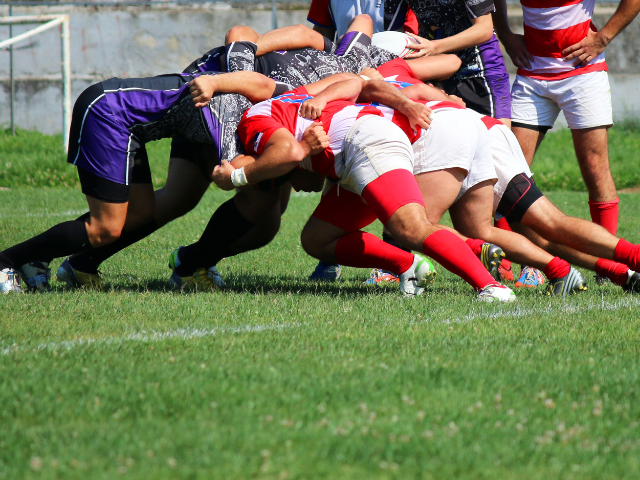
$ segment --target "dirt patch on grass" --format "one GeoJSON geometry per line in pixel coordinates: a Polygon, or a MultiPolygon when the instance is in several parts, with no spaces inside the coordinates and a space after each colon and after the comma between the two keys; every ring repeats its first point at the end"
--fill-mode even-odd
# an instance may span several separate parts
{"type": "Polygon", "coordinates": [[[624,189],[617,191],[620,193],[640,193],[640,186],[635,186],[633,187],[632,187],[624,189]]]}

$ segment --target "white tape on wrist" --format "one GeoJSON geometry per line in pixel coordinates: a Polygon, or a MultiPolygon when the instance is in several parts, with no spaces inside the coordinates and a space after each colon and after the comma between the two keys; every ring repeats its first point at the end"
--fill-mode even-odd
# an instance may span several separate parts
{"type": "Polygon", "coordinates": [[[363,75],[359,75],[359,77],[360,77],[366,81],[372,80],[370,78],[370,77],[363,75]]]}
{"type": "Polygon", "coordinates": [[[231,180],[234,186],[236,187],[240,187],[248,184],[248,181],[244,171],[244,167],[240,168],[232,171],[231,176],[231,180]]]}

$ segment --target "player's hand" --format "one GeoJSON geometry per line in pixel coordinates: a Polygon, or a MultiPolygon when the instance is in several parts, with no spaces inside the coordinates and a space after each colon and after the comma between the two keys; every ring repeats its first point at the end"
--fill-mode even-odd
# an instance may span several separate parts
{"type": "Polygon", "coordinates": [[[221,165],[215,167],[212,174],[212,179],[215,185],[221,189],[226,191],[233,190],[235,187],[232,182],[231,178],[231,174],[235,169],[231,164],[231,163],[225,160],[222,160],[221,165]]]}
{"type": "Polygon", "coordinates": [[[600,32],[594,32],[593,30],[589,30],[586,38],[579,42],[565,49],[562,53],[565,61],[570,61],[578,58],[581,66],[584,66],[603,52],[607,46],[607,42],[600,32]]]}
{"type": "Polygon", "coordinates": [[[437,47],[437,41],[432,41],[408,32],[405,34],[410,36],[419,42],[418,44],[412,45],[408,47],[417,51],[406,56],[405,59],[410,59],[419,58],[425,56],[429,56],[438,54],[437,47]]]}
{"type": "Polygon", "coordinates": [[[307,101],[303,102],[299,110],[299,116],[313,120],[319,118],[323,110],[326,106],[327,102],[321,98],[315,97],[307,101]]]}
{"type": "Polygon", "coordinates": [[[202,75],[192,80],[189,84],[190,95],[196,107],[201,108],[207,105],[215,93],[215,81],[212,76],[202,75]]]}
{"type": "Polygon", "coordinates": [[[511,34],[502,40],[506,50],[514,65],[519,68],[524,68],[526,69],[531,68],[531,61],[533,61],[533,57],[530,52],[529,52],[524,39],[524,35],[511,33],[511,34]]]}
{"type": "Polygon", "coordinates": [[[359,74],[367,77],[373,80],[384,80],[384,77],[375,69],[370,67],[366,67],[368,68],[363,69],[359,74]]]}
{"type": "Polygon", "coordinates": [[[448,95],[450,100],[451,101],[465,108],[466,108],[466,103],[459,97],[455,95],[448,95]]]}
{"type": "Polygon", "coordinates": [[[431,121],[432,110],[424,104],[418,102],[410,101],[403,109],[402,113],[407,117],[412,128],[415,130],[417,126],[424,128],[429,128],[431,121]]]}
{"type": "Polygon", "coordinates": [[[303,147],[307,151],[307,155],[315,155],[323,152],[330,144],[329,136],[326,133],[322,125],[322,122],[315,122],[306,129],[300,142],[303,147]]]}

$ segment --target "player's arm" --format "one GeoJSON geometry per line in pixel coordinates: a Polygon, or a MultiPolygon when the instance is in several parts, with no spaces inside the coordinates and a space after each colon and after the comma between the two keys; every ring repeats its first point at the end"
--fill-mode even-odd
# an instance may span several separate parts
{"type": "Polygon", "coordinates": [[[414,34],[406,33],[419,41],[419,44],[410,47],[418,51],[411,54],[406,57],[407,59],[452,52],[479,45],[491,39],[493,32],[493,22],[490,12],[481,16],[471,19],[473,25],[465,30],[453,36],[436,40],[428,40],[414,34]]]}
{"type": "Polygon", "coordinates": [[[412,128],[418,125],[424,128],[428,128],[431,122],[430,117],[432,113],[431,109],[425,105],[413,101],[399,89],[384,80],[370,80],[366,82],[357,101],[365,103],[375,102],[391,107],[403,114],[408,118],[412,128]]]}
{"type": "Polygon", "coordinates": [[[274,30],[259,36],[256,42],[258,48],[255,56],[260,56],[273,51],[301,49],[309,47],[318,50],[324,50],[325,46],[324,35],[304,25],[299,24],[274,30]]]}
{"type": "Polygon", "coordinates": [[[495,6],[495,11],[493,14],[494,27],[498,37],[503,44],[509,56],[516,67],[521,68],[530,68],[533,57],[528,50],[525,42],[524,35],[512,33],[508,21],[507,7],[506,0],[494,0],[495,6]]]}
{"type": "Polygon", "coordinates": [[[189,84],[190,93],[196,107],[203,107],[207,105],[215,93],[236,93],[244,96],[254,103],[269,99],[275,90],[276,85],[275,81],[257,72],[243,71],[228,73],[214,75],[202,75],[192,80],[189,84]]]}
{"type": "MultiPolygon", "coordinates": [[[[366,83],[363,78],[353,74],[338,74],[341,76],[335,79],[336,81],[331,83],[321,90],[319,89],[327,83],[325,81],[316,82],[305,87],[309,94],[315,94],[314,98],[305,101],[301,106],[299,110],[299,115],[306,118],[313,119],[317,119],[329,102],[339,100],[356,101],[361,92],[363,85],[366,83]],[[324,82],[321,86],[317,85],[321,82],[324,82]]],[[[331,77],[338,77],[336,75],[331,77]]]]}
{"type": "Polygon", "coordinates": [[[606,24],[600,31],[596,32],[589,30],[587,37],[581,41],[569,47],[562,52],[566,61],[578,58],[581,60],[581,65],[585,65],[603,52],[609,43],[637,16],[640,11],[640,0],[621,0],[616,11],[606,24]]]}
{"type": "Polygon", "coordinates": [[[239,186],[254,184],[284,175],[299,165],[307,156],[319,153],[328,147],[329,139],[323,129],[322,124],[318,121],[305,130],[302,141],[298,142],[291,132],[285,128],[279,128],[270,135],[264,146],[259,148],[262,152],[258,157],[246,156],[237,157],[232,162],[222,161],[220,166],[215,167],[212,176],[214,183],[223,190],[230,190],[239,186]]]}

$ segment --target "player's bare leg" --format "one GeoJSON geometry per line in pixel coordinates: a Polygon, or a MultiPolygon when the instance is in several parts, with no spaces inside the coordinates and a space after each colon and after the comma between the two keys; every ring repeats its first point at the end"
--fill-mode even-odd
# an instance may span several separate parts
{"type": "Polygon", "coordinates": [[[529,166],[531,166],[536,151],[544,138],[545,133],[537,130],[513,125],[512,130],[518,141],[522,149],[525,158],[529,166]]]}

